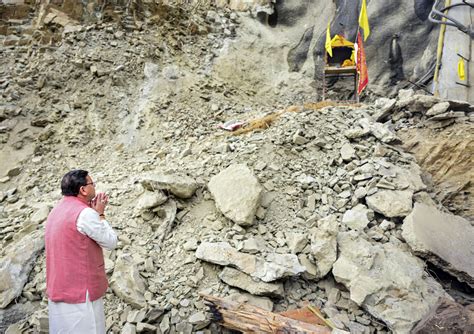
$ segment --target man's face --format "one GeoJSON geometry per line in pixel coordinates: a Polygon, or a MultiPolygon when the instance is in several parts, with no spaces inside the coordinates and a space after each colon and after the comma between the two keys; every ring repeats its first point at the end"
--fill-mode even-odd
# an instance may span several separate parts
{"type": "Polygon", "coordinates": [[[83,190],[85,191],[87,201],[91,201],[95,196],[95,184],[90,176],[88,176],[90,175],[86,176],[86,185],[83,186],[83,190]]]}

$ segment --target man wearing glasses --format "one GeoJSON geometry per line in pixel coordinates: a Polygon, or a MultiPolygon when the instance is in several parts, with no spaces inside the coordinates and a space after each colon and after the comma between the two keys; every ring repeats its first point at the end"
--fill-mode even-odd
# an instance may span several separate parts
{"type": "Polygon", "coordinates": [[[86,170],[73,170],[64,175],[61,182],[61,188],[63,197],[52,210],[48,217],[45,230],[47,290],[49,314],[49,327],[50,333],[105,333],[105,321],[103,300],[108,284],[104,266],[102,247],[111,250],[115,248],[117,243],[117,235],[105,218],[105,209],[108,203],[108,196],[104,193],[95,193],[95,184],[86,170]]]}

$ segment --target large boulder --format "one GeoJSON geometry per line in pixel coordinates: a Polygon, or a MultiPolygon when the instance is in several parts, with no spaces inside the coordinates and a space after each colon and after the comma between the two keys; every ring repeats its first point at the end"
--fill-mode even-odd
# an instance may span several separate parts
{"type": "Polygon", "coordinates": [[[332,271],[336,281],[345,285],[349,290],[351,299],[375,317],[383,321],[394,333],[408,333],[415,324],[426,315],[437,302],[439,298],[446,295],[440,284],[425,273],[423,262],[408,251],[402,248],[402,244],[398,245],[394,243],[372,244],[356,231],[339,233],[338,240],[339,257],[335,263],[332,271]]]}
{"type": "Polygon", "coordinates": [[[230,166],[216,175],[212,177],[208,185],[210,191],[215,200],[217,208],[228,218],[237,224],[243,226],[247,226],[252,225],[257,210],[259,206],[263,190],[257,179],[251,170],[245,164],[236,164],[230,166]]]}
{"type": "Polygon", "coordinates": [[[395,217],[405,217],[411,212],[412,208],[412,204],[413,192],[410,190],[381,190],[372,195],[366,197],[366,201],[369,208],[390,218],[395,217]]]}
{"type": "Polygon", "coordinates": [[[144,188],[150,191],[161,190],[165,190],[170,192],[174,195],[180,198],[186,199],[192,197],[198,187],[198,183],[192,178],[188,176],[184,175],[161,174],[159,173],[150,173],[141,177],[141,183],[144,188]]]}
{"type": "Polygon", "coordinates": [[[419,255],[440,266],[463,281],[474,287],[474,228],[469,221],[461,217],[448,213],[444,213],[433,207],[420,203],[415,203],[412,213],[405,218],[402,228],[402,235],[414,252],[419,255]]]}
{"type": "Polygon", "coordinates": [[[146,291],[146,281],[141,277],[137,266],[134,262],[132,257],[130,254],[124,253],[119,256],[116,262],[113,275],[111,281],[111,288],[117,296],[127,303],[136,308],[142,308],[146,306],[144,295],[146,291]]]}
{"type": "Polygon", "coordinates": [[[11,301],[20,295],[32,268],[35,263],[37,257],[44,248],[43,231],[38,230],[26,235],[7,246],[2,253],[2,257],[0,260],[0,310],[9,305],[11,301]]]}

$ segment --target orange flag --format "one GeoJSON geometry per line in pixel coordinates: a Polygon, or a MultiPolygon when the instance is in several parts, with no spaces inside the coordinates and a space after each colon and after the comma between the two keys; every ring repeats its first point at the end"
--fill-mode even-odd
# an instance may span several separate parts
{"type": "Polygon", "coordinates": [[[368,76],[368,70],[366,62],[366,57],[361,34],[358,31],[357,42],[357,69],[359,76],[358,89],[358,93],[360,94],[368,84],[369,81],[368,76]]]}

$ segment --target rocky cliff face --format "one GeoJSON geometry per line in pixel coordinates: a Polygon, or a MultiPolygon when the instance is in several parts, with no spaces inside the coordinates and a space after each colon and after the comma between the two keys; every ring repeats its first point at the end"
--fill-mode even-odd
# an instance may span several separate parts
{"type": "MultiPolygon", "coordinates": [[[[329,21],[332,35],[341,34],[353,42],[356,36],[359,6],[358,2],[341,0],[333,3],[314,1],[302,3],[298,1],[273,2],[261,1],[218,3],[218,5],[240,11],[246,11],[259,20],[259,24],[251,28],[253,35],[257,38],[267,61],[280,70],[302,73],[306,78],[320,79],[323,61],[326,26],[329,21]]],[[[432,6],[432,1],[421,0],[405,1],[368,1],[368,13],[372,30],[372,35],[365,45],[369,67],[371,89],[379,95],[394,94],[397,89],[412,86],[408,81],[418,82],[423,85],[431,78],[436,58],[438,27],[429,22],[427,18],[432,6]],[[390,59],[390,49],[399,47],[399,51],[394,59],[390,59]]],[[[162,9],[163,3],[157,4],[153,1],[120,1],[106,2],[95,0],[78,2],[65,0],[57,1],[44,0],[34,4],[13,6],[2,6],[9,11],[4,16],[3,30],[8,30],[8,19],[26,20],[34,12],[34,27],[42,27],[46,25],[75,26],[79,22],[90,23],[114,20],[129,28],[140,28],[146,21],[156,19],[167,12],[162,9]]],[[[48,36],[40,36],[43,41],[60,39],[60,34],[50,32],[48,36]]],[[[8,38],[4,43],[27,43],[27,40],[17,41],[8,38]]],[[[239,45],[239,49],[250,49],[244,45],[252,41],[242,41],[239,45]]],[[[264,76],[268,66],[264,66],[258,75],[264,76]]],[[[251,48],[252,57],[256,57],[255,49],[251,48]]],[[[269,83],[275,84],[275,78],[270,78],[269,83]]]]}

